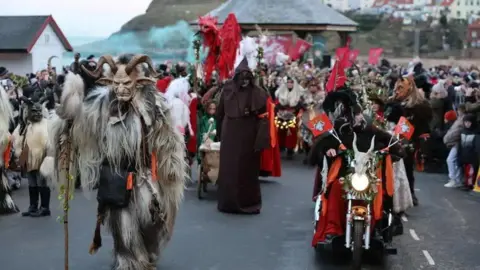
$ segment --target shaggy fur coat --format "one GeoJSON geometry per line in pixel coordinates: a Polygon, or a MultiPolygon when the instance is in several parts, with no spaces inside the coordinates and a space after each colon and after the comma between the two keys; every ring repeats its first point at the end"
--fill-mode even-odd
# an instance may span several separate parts
{"type": "Polygon", "coordinates": [[[187,177],[186,171],[184,139],[175,127],[165,98],[156,90],[154,85],[137,88],[129,110],[120,117],[111,115],[118,105],[115,95],[109,87],[97,87],[84,96],[84,83],[80,76],[70,73],[66,77],[65,85],[57,112],[58,117],[52,117],[50,129],[52,132],[49,153],[49,166],[42,166],[41,173],[46,174],[58,184],[62,184],[67,179],[65,170],[60,165],[58,159],[59,150],[58,142],[64,140],[67,121],[71,121],[71,148],[75,149],[69,174],[74,177],[79,174],[83,190],[91,190],[99,183],[101,163],[107,160],[113,170],[121,167],[121,163],[126,159],[133,161],[143,160],[142,138],[147,141],[148,153],[156,153],[156,170],[157,179],[152,179],[152,169],[136,162],[136,180],[128,208],[118,210],[108,209],[105,220],[116,241],[121,241],[135,259],[123,255],[115,249],[116,269],[147,269],[158,258],[158,250],[162,249],[171,237],[177,211],[183,196],[184,182],[187,177]],[[148,210],[153,197],[159,198],[161,216],[152,217],[148,210]],[[152,223],[152,218],[160,219],[164,222],[152,223]],[[143,228],[154,228],[153,232],[145,232],[143,228]],[[148,246],[151,241],[154,248],[148,246]],[[142,129],[142,121],[146,128],[142,129]]]}

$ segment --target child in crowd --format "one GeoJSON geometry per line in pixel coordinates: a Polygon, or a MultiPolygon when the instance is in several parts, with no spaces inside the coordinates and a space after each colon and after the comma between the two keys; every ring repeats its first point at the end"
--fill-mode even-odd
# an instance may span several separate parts
{"type": "Polygon", "coordinates": [[[463,120],[465,112],[465,105],[461,104],[458,108],[457,114],[453,111],[448,111],[445,115],[444,120],[447,127],[449,127],[446,133],[443,138],[443,141],[450,150],[446,162],[447,162],[449,181],[444,186],[450,188],[453,187],[458,187],[462,186],[461,179],[462,181],[462,171],[459,165],[457,157],[458,148],[460,141],[461,134],[463,127],[463,120]]]}
{"type": "Polygon", "coordinates": [[[468,114],[463,117],[463,128],[460,137],[460,142],[458,150],[458,159],[460,164],[463,168],[465,177],[464,186],[465,190],[471,190],[473,187],[475,179],[477,174],[479,163],[480,143],[480,139],[477,120],[476,119],[476,115],[468,114]]]}
{"type": "MultiPolygon", "coordinates": [[[[216,138],[216,120],[215,118],[217,106],[215,101],[208,101],[205,106],[205,112],[198,122],[197,135],[197,150],[199,147],[203,143],[209,138],[213,143],[216,138]],[[206,133],[211,132],[208,134],[206,133]]],[[[197,160],[199,165],[201,162],[201,154],[197,151],[197,160]]]]}

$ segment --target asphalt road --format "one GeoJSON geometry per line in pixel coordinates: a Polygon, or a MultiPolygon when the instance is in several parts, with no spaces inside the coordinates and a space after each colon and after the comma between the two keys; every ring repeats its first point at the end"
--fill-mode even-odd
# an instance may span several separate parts
{"type": "MultiPolygon", "coordinates": [[[[216,208],[214,187],[204,201],[197,200],[195,191],[188,190],[176,223],[174,236],[161,258],[158,269],[169,270],[311,270],[348,269],[348,258],[333,260],[317,256],[311,247],[313,206],[311,196],[313,170],[304,166],[298,161],[283,161],[283,178],[262,181],[263,201],[262,213],[257,216],[238,216],[219,213],[216,208]]],[[[387,257],[385,265],[366,264],[364,269],[449,269],[480,269],[480,264],[477,251],[480,247],[480,236],[479,215],[480,199],[462,191],[443,188],[446,175],[418,174],[417,191],[421,206],[410,210],[404,222],[405,234],[395,238],[398,254],[387,257]]],[[[56,219],[61,211],[57,198],[52,196],[52,217],[33,219],[17,215],[0,217],[0,270],[62,270],[64,249],[63,226],[56,219]]],[[[110,269],[112,240],[108,234],[103,234],[104,245],[95,256],[88,255],[88,249],[94,229],[96,208],[95,199],[87,199],[79,192],[73,201],[70,213],[70,270],[93,270],[110,269]]],[[[14,199],[23,211],[29,203],[25,185],[14,193],[14,199]]]]}

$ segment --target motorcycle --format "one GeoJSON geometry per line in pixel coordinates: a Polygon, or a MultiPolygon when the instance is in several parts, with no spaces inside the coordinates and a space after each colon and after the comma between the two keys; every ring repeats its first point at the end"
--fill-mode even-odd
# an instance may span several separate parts
{"type": "MultiPolygon", "coordinates": [[[[352,263],[353,269],[361,269],[362,258],[364,251],[380,251],[383,260],[384,253],[391,254],[396,254],[396,249],[391,248],[392,238],[392,224],[393,218],[392,207],[383,207],[382,218],[375,222],[373,215],[373,204],[376,197],[379,193],[377,189],[382,188],[381,181],[376,175],[377,164],[379,160],[388,153],[388,148],[381,151],[373,151],[375,137],[372,138],[371,145],[367,152],[359,152],[356,144],[357,138],[355,132],[352,146],[353,150],[353,157],[350,151],[343,151],[339,153],[349,163],[349,173],[344,177],[338,179],[342,185],[345,192],[345,197],[347,204],[345,234],[317,244],[316,248],[323,246],[329,247],[334,251],[339,251],[342,239],[344,240],[344,244],[342,248],[350,251],[352,255],[352,263]]],[[[321,196],[317,196],[314,215],[315,219],[315,230],[320,219],[321,205],[321,196]]],[[[321,178],[326,179],[326,174],[323,170],[321,178]]],[[[324,161],[324,171],[326,166],[326,161],[324,161]]],[[[325,183],[322,189],[325,192],[325,183]]]]}

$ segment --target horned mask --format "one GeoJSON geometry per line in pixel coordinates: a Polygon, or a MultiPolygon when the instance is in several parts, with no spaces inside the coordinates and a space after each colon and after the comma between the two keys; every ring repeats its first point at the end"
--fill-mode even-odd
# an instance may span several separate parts
{"type": "Polygon", "coordinates": [[[410,77],[404,78],[399,78],[396,83],[395,86],[394,94],[396,100],[400,100],[400,101],[405,99],[415,91],[416,89],[415,83],[412,77],[408,76],[410,77]]]}
{"type": "Polygon", "coordinates": [[[374,145],[375,141],[375,136],[372,137],[371,143],[370,147],[367,152],[360,152],[357,147],[357,137],[356,133],[354,133],[354,137],[353,139],[352,146],[354,153],[354,165],[355,173],[360,174],[365,174],[367,170],[370,166],[369,162],[372,162],[374,145]]]}
{"type": "Polygon", "coordinates": [[[134,55],[128,63],[120,61],[114,61],[112,56],[108,55],[100,57],[96,68],[93,72],[82,66],[83,71],[93,77],[99,78],[96,83],[102,85],[111,86],[119,101],[128,102],[132,100],[139,89],[141,89],[146,85],[155,84],[155,79],[151,78],[157,76],[155,69],[154,71],[152,60],[147,55],[134,55]],[[146,63],[151,77],[146,77],[143,68],[143,63],[146,63]],[[106,63],[110,68],[110,72],[101,77],[104,71],[103,67],[106,63]]]}
{"type": "Polygon", "coordinates": [[[21,99],[27,107],[27,112],[26,116],[27,120],[34,123],[37,122],[41,121],[43,118],[43,111],[44,105],[45,104],[42,104],[47,102],[47,97],[43,97],[39,99],[36,100],[30,99],[22,95],[21,99]]]}

